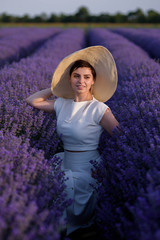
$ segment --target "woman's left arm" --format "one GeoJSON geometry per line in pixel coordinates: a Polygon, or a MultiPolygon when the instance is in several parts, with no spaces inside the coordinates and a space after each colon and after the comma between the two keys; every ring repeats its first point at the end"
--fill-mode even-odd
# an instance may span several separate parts
{"type": "Polygon", "coordinates": [[[117,132],[120,133],[120,126],[118,122],[114,116],[109,108],[108,107],[104,114],[100,122],[100,125],[111,135],[113,135],[113,131],[116,131],[117,134],[117,132]]]}

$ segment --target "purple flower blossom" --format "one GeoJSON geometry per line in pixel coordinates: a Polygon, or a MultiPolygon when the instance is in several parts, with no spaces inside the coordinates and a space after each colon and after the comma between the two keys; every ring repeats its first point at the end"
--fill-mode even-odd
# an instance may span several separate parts
{"type": "Polygon", "coordinates": [[[112,31],[121,35],[125,37],[131,41],[138,45],[145,50],[145,51],[149,53],[151,57],[158,59],[160,58],[160,31],[157,29],[140,29],[121,28],[117,29],[112,29],[112,31]]]}
{"type": "Polygon", "coordinates": [[[52,37],[59,32],[60,32],[60,29],[56,28],[43,28],[45,29],[37,28],[7,28],[2,28],[0,34],[0,68],[4,66],[4,64],[8,64],[12,62],[13,61],[17,61],[21,58],[31,54],[37,48],[47,40],[51,37],[52,37]]]}
{"type": "Polygon", "coordinates": [[[0,231],[0,239],[25,239],[27,233],[27,239],[40,239],[44,236],[48,239],[54,238],[59,240],[60,234],[58,232],[60,227],[62,227],[63,222],[59,222],[64,208],[69,204],[65,199],[64,191],[65,186],[63,182],[64,176],[60,169],[60,164],[56,161],[52,162],[52,167],[44,157],[43,151],[32,149],[28,141],[23,142],[22,138],[18,138],[9,133],[3,134],[1,130],[0,135],[0,176],[1,174],[0,183],[1,194],[0,197],[1,224],[0,231]],[[53,166],[55,172],[51,174],[53,166]]]}
{"type": "MultiPolygon", "coordinates": [[[[152,239],[156,239],[160,227],[158,219],[158,214],[147,204],[147,198],[151,195],[151,190],[147,195],[143,195],[143,203],[140,204],[138,199],[141,195],[142,189],[147,189],[148,184],[147,173],[153,168],[155,172],[155,180],[157,183],[158,176],[160,148],[158,147],[159,137],[159,120],[160,113],[159,104],[160,100],[159,95],[159,84],[160,72],[159,65],[149,58],[149,55],[140,48],[121,36],[105,29],[91,29],[89,32],[89,44],[94,45],[102,45],[108,48],[114,56],[117,65],[119,80],[118,87],[114,95],[107,103],[111,108],[116,117],[119,121],[122,129],[122,134],[111,137],[106,133],[102,134],[99,146],[103,162],[98,166],[95,166],[98,174],[94,177],[101,183],[98,188],[99,196],[99,202],[97,210],[97,217],[99,226],[102,230],[106,239],[127,239],[134,240],[141,239],[145,240],[152,239]],[[154,215],[152,225],[150,217],[154,215]],[[143,207],[145,207],[145,214],[141,214],[144,212],[143,207]],[[148,210],[151,215],[146,215],[148,210]],[[135,209],[134,213],[129,209],[135,209]]],[[[152,189],[152,204],[159,198],[159,193],[152,189]]],[[[156,209],[159,211],[158,204],[156,209]]]]}

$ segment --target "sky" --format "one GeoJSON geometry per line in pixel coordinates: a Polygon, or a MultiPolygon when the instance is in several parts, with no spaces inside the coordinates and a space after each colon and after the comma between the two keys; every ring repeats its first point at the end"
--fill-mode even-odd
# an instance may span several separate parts
{"type": "Polygon", "coordinates": [[[8,14],[21,16],[25,14],[32,16],[38,15],[44,13],[48,14],[49,16],[52,12],[58,15],[62,13],[66,14],[67,15],[71,14],[75,14],[81,6],[85,6],[89,11],[90,14],[98,15],[101,13],[105,13],[114,14],[118,12],[124,13],[125,14],[131,11],[135,11],[138,8],[142,9],[145,13],[146,12],[151,9],[160,12],[160,0],[55,0],[0,0],[0,14],[4,12],[8,14]]]}

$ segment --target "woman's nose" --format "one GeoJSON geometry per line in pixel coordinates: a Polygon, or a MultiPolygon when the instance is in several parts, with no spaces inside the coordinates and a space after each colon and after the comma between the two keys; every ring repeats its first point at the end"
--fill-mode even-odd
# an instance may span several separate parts
{"type": "Polygon", "coordinates": [[[79,80],[80,83],[83,83],[84,82],[84,78],[82,77],[80,77],[79,80]]]}

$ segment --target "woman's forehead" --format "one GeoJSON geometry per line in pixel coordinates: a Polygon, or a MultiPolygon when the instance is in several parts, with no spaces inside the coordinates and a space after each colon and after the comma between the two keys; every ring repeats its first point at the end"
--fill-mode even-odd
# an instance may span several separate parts
{"type": "Polygon", "coordinates": [[[72,72],[74,73],[83,74],[88,74],[86,75],[92,74],[91,69],[87,67],[80,67],[76,69],[72,72]]]}

